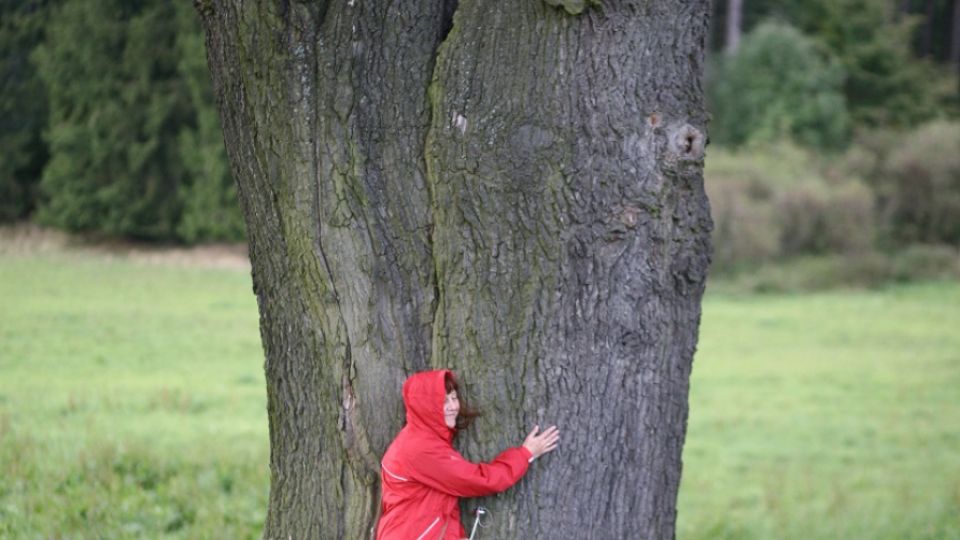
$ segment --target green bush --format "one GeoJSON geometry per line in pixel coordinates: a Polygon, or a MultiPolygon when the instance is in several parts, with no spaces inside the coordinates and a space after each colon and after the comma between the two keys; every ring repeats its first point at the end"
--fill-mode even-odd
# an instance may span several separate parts
{"type": "Polygon", "coordinates": [[[867,186],[854,178],[828,178],[818,173],[821,166],[812,154],[793,145],[781,143],[776,145],[746,147],[737,152],[712,150],[706,162],[705,179],[714,222],[714,268],[720,272],[733,271],[768,261],[804,255],[835,253],[855,254],[869,251],[874,244],[875,217],[873,196],[867,186]]]}
{"type": "Polygon", "coordinates": [[[778,251],[778,232],[770,226],[774,220],[772,214],[772,205],[763,197],[764,186],[748,180],[733,178],[725,179],[722,186],[718,186],[718,178],[708,178],[710,198],[714,225],[712,237],[714,246],[713,267],[721,271],[733,268],[738,265],[753,263],[767,260],[776,256],[778,251]]]}
{"type": "Polygon", "coordinates": [[[878,217],[878,237],[884,249],[899,249],[914,243],[960,245],[960,152],[960,123],[941,120],[922,125],[910,131],[879,130],[858,134],[856,141],[828,174],[840,177],[860,177],[868,184],[874,196],[878,217]]]}
{"type": "Polygon", "coordinates": [[[869,250],[873,246],[875,224],[872,194],[866,186],[856,181],[845,181],[833,185],[818,179],[808,182],[786,187],[782,192],[778,201],[776,214],[780,230],[780,255],[785,257],[807,254],[846,253],[857,253],[869,250]]]}
{"type": "Polygon", "coordinates": [[[804,145],[826,149],[843,147],[849,138],[849,122],[843,91],[844,73],[839,64],[825,49],[793,27],[782,23],[767,22],[759,25],[745,37],[735,55],[720,60],[710,79],[710,100],[714,118],[711,128],[711,139],[721,144],[737,146],[756,141],[768,141],[789,137],[804,145]]]}
{"type": "Polygon", "coordinates": [[[892,149],[883,169],[879,184],[882,203],[882,214],[889,231],[895,240],[902,243],[945,243],[960,246],[960,123],[955,122],[935,121],[904,135],[892,149]]]}
{"type": "Polygon", "coordinates": [[[955,279],[960,277],[960,253],[957,249],[942,245],[923,245],[919,244],[910,246],[894,254],[892,261],[891,275],[894,280],[901,281],[910,281],[944,279],[955,279]]]}
{"type": "Polygon", "coordinates": [[[712,237],[714,246],[713,267],[715,271],[724,272],[776,258],[780,252],[780,229],[775,215],[777,194],[787,186],[803,182],[808,154],[794,145],[778,144],[745,148],[735,152],[714,147],[710,149],[706,160],[705,183],[710,202],[714,226],[712,237]]]}

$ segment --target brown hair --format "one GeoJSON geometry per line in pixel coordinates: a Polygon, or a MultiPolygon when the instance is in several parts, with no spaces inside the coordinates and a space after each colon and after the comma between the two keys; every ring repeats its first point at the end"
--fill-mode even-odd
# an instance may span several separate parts
{"type": "Polygon", "coordinates": [[[445,377],[445,390],[447,394],[456,390],[460,406],[459,413],[456,420],[456,428],[458,432],[467,429],[472,423],[474,419],[482,414],[480,410],[470,407],[465,396],[460,390],[457,382],[452,373],[447,373],[445,377]]]}

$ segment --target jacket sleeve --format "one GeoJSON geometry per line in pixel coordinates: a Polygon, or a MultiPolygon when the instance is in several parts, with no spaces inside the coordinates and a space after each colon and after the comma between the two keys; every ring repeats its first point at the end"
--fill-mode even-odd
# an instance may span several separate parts
{"type": "Polygon", "coordinates": [[[413,456],[409,463],[413,479],[439,491],[459,497],[476,497],[490,495],[504,491],[515,484],[527,471],[531,454],[526,448],[520,447],[507,449],[489,463],[471,463],[452,447],[440,448],[430,448],[413,456]]]}

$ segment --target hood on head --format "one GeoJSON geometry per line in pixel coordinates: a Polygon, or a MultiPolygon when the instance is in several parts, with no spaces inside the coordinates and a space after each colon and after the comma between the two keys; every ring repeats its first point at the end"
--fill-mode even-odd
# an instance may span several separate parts
{"type": "Polygon", "coordinates": [[[444,417],[444,404],[446,396],[445,383],[445,378],[448,374],[452,375],[451,370],[434,370],[416,373],[410,376],[403,384],[402,394],[405,407],[407,424],[417,429],[429,431],[448,441],[452,440],[454,431],[446,425],[444,417]]]}

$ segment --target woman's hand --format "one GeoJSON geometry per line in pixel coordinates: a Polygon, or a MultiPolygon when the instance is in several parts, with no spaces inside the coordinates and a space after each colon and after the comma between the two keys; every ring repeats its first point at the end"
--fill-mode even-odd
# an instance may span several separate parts
{"type": "Polygon", "coordinates": [[[535,459],[546,453],[553,451],[557,446],[559,439],[559,429],[555,426],[551,426],[538,435],[540,427],[537,424],[528,435],[523,443],[523,447],[530,451],[532,455],[531,460],[535,459]]]}

